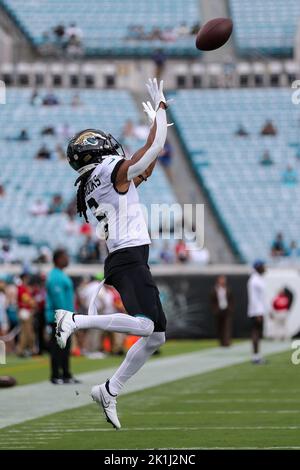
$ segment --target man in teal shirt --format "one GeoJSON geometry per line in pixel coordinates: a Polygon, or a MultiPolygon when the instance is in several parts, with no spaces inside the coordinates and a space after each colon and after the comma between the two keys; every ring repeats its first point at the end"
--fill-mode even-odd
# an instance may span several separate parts
{"type": "Polygon", "coordinates": [[[54,267],[50,272],[47,278],[46,285],[46,322],[51,328],[50,350],[51,360],[51,377],[50,379],[53,384],[74,383],[79,382],[73,378],[69,368],[70,345],[70,341],[68,341],[66,348],[62,349],[58,347],[55,337],[55,309],[64,309],[74,311],[74,289],[72,280],[63,270],[69,265],[69,257],[65,250],[59,249],[54,252],[53,259],[54,267]]]}

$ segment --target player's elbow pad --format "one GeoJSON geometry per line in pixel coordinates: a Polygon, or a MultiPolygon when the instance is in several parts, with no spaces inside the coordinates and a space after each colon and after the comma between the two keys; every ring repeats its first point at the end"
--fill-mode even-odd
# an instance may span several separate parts
{"type": "Polygon", "coordinates": [[[156,118],[156,122],[157,126],[154,140],[151,146],[147,150],[141,159],[132,165],[128,169],[127,176],[128,180],[131,180],[143,173],[149,166],[158,156],[163,149],[165,144],[167,133],[167,126],[166,111],[161,108],[157,111],[156,118]]]}

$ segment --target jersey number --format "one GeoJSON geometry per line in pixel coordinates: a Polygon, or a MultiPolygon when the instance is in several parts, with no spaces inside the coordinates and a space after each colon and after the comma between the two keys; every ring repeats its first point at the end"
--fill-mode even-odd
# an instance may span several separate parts
{"type": "Polygon", "coordinates": [[[104,227],[105,239],[107,240],[109,233],[108,226],[108,222],[106,214],[101,214],[96,215],[99,206],[95,199],[93,198],[89,198],[87,202],[87,203],[93,214],[97,219],[98,221],[102,223],[104,222],[104,227]]]}

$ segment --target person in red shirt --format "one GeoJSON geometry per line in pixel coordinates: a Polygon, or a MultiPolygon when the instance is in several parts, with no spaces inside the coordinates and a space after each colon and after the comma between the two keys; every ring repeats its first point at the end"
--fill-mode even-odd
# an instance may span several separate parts
{"type": "Polygon", "coordinates": [[[33,324],[33,313],[35,305],[34,299],[32,295],[31,288],[29,284],[29,276],[27,273],[23,273],[20,277],[22,282],[18,287],[17,301],[18,305],[18,314],[21,328],[19,342],[17,349],[18,356],[25,357],[29,355],[34,354],[35,350],[35,338],[33,324]]]}
{"type": "Polygon", "coordinates": [[[293,295],[291,291],[287,288],[282,288],[273,300],[271,317],[273,321],[273,338],[282,340],[287,339],[289,335],[287,327],[287,323],[289,312],[293,302],[293,295]]]}
{"type": "Polygon", "coordinates": [[[189,259],[189,253],[188,249],[184,240],[179,240],[177,244],[176,243],[175,252],[177,261],[181,263],[186,263],[189,259]]]}

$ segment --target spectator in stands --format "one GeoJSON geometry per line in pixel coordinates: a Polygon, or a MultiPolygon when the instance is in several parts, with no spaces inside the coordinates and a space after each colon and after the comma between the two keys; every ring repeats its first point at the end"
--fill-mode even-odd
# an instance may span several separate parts
{"type": "Polygon", "coordinates": [[[51,202],[50,203],[48,214],[56,214],[61,213],[64,211],[64,207],[65,205],[62,196],[59,194],[55,194],[53,197],[51,202]]]}
{"type": "Polygon", "coordinates": [[[51,153],[46,144],[42,144],[42,145],[38,151],[35,158],[38,159],[43,160],[47,160],[51,159],[51,153]]]}
{"type": "Polygon", "coordinates": [[[165,171],[170,181],[172,181],[172,170],[171,170],[173,155],[173,148],[168,139],[167,139],[165,143],[165,144],[164,148],[160,154],[159,159],[160,164],[161,164],[165,171]]]}
{"type": "Polygon", "coordinates": [[[12,249],[10,242],[7,240],[3,240],[2,243],[0,251],[0,263],[10,263],[14,261],[15,261],[14,255],[12,249]]]}
{"type": "Polygon", "coordinates": [[[75,93],[72,97],[71,102],[71,106],[73,107],[77,107],[82,105],[83,104],[80,97],[79,93],[75,93]]]}
{"type": "Polygon", "coordinates": [[[176,29],[171,27],[166,27],[160,34],[160,38],[165,42],[176,42],[178,38],[178,34],[176,29]]]}
{"type": "Polygon", "coordinates": [[[53,255],[53,260],[54,266],[47,277],[46,286],[46,322],[49,326],[51,330],[50,346],[51,366],[51,375],[50,380],[53,384],[58,385],[63,384],[78,383],[78,381],[72,377],[69,360],[71,343],[71,338],[69,338],[65,348],[61,349],[58,345],[55,336],[56,331],[55,318],[55,309],[62,309],[74,311],[74,287],[71,278],[63,271],[69,265],[69,257],[65,250],[61,249],[55,251],[53,255]]]}
{"type": "Polygon", "coordinates": [[[155,67],[155,71],[154,75],[156,76],[158,81],[161,79],[164,72],[167,57],[165,53],[162,49],[157,49],[152,56],[152,59],[154,63],[155,67]]]}
{"type": "Polygon", "coordinates": [[[156,26],[154,26],[150,32],[147,38],[149,40],[154,40],[156,41],[161,39],[162,37],[162,32],[160,28],[156,26]]]}
{"type": "Polygon", "coordinates": [[[276,136],[277,134],[277,130],[272,121],[271,120],[267,120],[263,126],[261,130],[261,135],[264,136],[276,136]]]}
{"type": "Polygon", "coordinates": [[[60,105],[59,100],[56,95],[55,95],[53,91],[48,91],[44,97],[42,102],[44,106],[51,106],[60,105]]]}
{"type": "Polygon", "coordinates": [[[282,175],[282,183],[283,183],[288,186],[293,186],[297,184],[298,182],[298,174],[296,170],[289,164],[283,172],[282,175]]]}
{"type": "Polygon", "coordinates": [[[11,141],[20,141],[22,142],[31,140],[26,129],[22,129],[18,135],[10,137],[6,137],[6,140],[11,141]]]}
{"type": "MultiPolygon", "coordinates": [[[[6,288],[6,312],[8,320],[8,331],[11,332],[17,327],[19,323],[18,314],[18,305],[17,301],[18,289],[16,285],[10,280],[6,288]]],[[[16,346],[18,339],[18,335],[13,335],[12,339],[7,345],[8,349],[15,353],[16,346]]]]}
{"type": "Polygon", "coordinates": [[[42,136],[49,135],[54,136],[56,133],[55,127],[53,126],[46,126],[41,130],[41,134],[42,136]]]}
{"type": "Polygon", "coordinates": [[[274,164],[274,162],[271,157],[269,150],[265,150],[261,158],[260,163],[261,165],[265,166],[269,166],[274,164]]]}
{"type": "Polygon", "coordinates": [[[5,195],[5,188],[3,184],[0,184],[0,198],[4,197],[5,195]]]}
{"type": "Polygon", "coordinates": [[[36,106],[42,104],[42,100],[37,89],[33,89],[30,99],[30,103],[32,106],[36,106]]]}
{"type": "Polygon", "coordinates": [[[5,334],[8,330],[9,323],[6,311],[6,283],[2,280],[0,280],[0,336],[5,334]]]}
{"type": "Polygon", "coordinates": [[[38,274],[40,275],[33,276],[31,280],[32,295],[34,299],[35,303],[34,320],[34,329],[35,335],[37,342],[37,354],[41,356],[46,349],[44,338],[45,322],[45,310],[46,294],[45,283],[46,277],[42,274],[38,274]]]}
{"type": "Polygon", "coordinates": [[[50,248],[46,245],[43,245],[38,248],[38,255],[36,259],[35,258],[34,263],[41,263],[45,264],[51,262],[52,253],[50,248]]]}
{"type": "Polygon", "coordinates": [[[62,44],[64,40],[65,36],[65,27],[63,24],[59,24],[53,28],[53,30],[54,38],[57,42],[62,44]]]}
{"type": "Polygon", "coordinates": [[[160,261],[166,264],[169,264],[174,262],[174,254],[168,242],[169,241],[165,241],[159,255],[160,261]]]}
{"type": "Polygon", "coordinates": [[[67,28],[66,33],[66,50],[69,55],[81,55],[83,51],[82,46],[82,42],[83,34],[82,29],[75,24],[76,23],[71,23],[69,27],[67,28]]]}
{"type": "Polygon", "coordinates": [[[271,256],[274,258],[279,257],[286,256],[287,252],[286,246],[283,235],[280,231],[276,236],[271,246],[271,256]]]}
{"type": "Polygon", "coordinates": [[[19,342],[17,350],[20,357],[26,357],[35,353],[35,338],[33,324],[33,315],[35,306],[35,302],[32,294],[32,290],[30,286],[30,276],[26,271],[20,275],[21,283],[18,287],[18,315],[21,329],[19,342]]]}
{"type": "Polygon", "coordinates": [[[227,347],[231,345],[232,329],[233,301],[233,296],[231,290],[228,286],[226,277],[222,275],[218,276],[215,284],[212,290],[210,298],[212,310],[216,320],[217,330],[217,335],[219,340],[222,347],[227,347]]]}
{"type": "Polygon", "coordinates": [[[30,139],[29,135],[26,129],[22,129],[20,132],[19,137],[18,135],[17,140],[22,141],[29,141],[30,139]]]}
{"type": "Polygon", "coordinates": [[[246,137],[250,134],[248,132],[242,124],[240,124],[238,128],[235,132],[235,135],[239,137],[246,137]]]}
{"type": "Polygon", "coordinates": [[[81,44],[81,41],[83,36],[83,32],[81,28],[75,23],[71,23],[67,29],[66,30],[66,36],[69,43],[73,42],[79,45],[81,44]]]}
{"type": "Polygon", "coordinates": [[[42,199],[37,199],[32,205],[29,210],[31,214],[35,216],[44,215],[48,213],[48,206],[46,202],[41,200],[42,199]]]}
{"type": "Polygon", "coordinates": [[[190,35],[190,29],[186,22],[184,20],[179,26],[176,30],[178,37],[184,37],[190,35]]]}
{"type": "Polygon", "coordinates": [[[94,240],[92,236],[93,235],[87,235],[84,242],[79,251],[79,258],[80,262],[85,263],[95,263],[99,262],[100,255],[99,251],[98,240],[94,240]]]}
{"type": "Polygon", "coordinates": [[[189,260],[189,252],[186,244],[184,240],[179,240],[176,245],[175,247],[175,251],[176,257],[177,262],[182,263],[187,263],[189,260]]]}
{"type": "Polygon", "coordinates": [[[199,31],[201,26],[200,22],[196,22],[191,28],[190,34],[192,35],[196,35],[199,31]]]}
{"type": "Polygon", "coordinates": [[[67,215],[71,216],[75,216],[77,213],[77,203],[76,198],[77,197],[73,198],[72,199],[68,204],[65,211],[67,215]]]}

